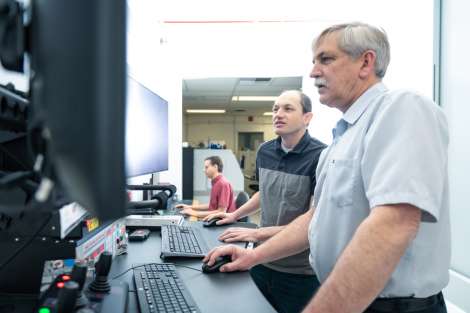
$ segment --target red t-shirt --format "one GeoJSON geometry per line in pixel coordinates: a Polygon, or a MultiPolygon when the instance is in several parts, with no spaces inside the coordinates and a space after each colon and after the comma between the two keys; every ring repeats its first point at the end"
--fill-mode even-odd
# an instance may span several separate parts
{"type": "Polygon", "coordinates": [[[209,210],[215,210],[219,208],[227,208],[226,212],[230,213],[236,210],[234,199],[233,189],[229,181],[227,180],[221,174],[215,178],[211,181],[212,185],[211,193],[210,197],[209,210]]]}

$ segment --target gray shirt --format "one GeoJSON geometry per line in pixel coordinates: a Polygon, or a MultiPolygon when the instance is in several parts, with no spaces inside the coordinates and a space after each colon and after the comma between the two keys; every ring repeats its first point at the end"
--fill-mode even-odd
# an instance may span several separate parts
{"type": "Polygon", "coordinates": [[[325,281],[341,254],[352,238],[357,228],[377,206],[401,203],[407,203],[422,209],[422,220],[416,237],[411,243],[379,297],[426,297],[438,293],[447,285],[450,258],[449,192],[447,162],[448,132],[446,119],[440,108],[430,100],[409,91],[389,91],[381,82],[367,90],[345,113],[334,131],[335,137],[332,145],[321,153],[317,171],[317,183],[314,195],[315,213],[309,228],[310,262],[320,281],[325,281]]]}
{"type": "MultiPolygon", "coordinates": [[[[260,204],[262,209],[261,214],[261,227],[286,225],[300,215],[308,211],[315,184],[315,171],[321,151],[325,148],[324,144],[313,138],[306,131],[299,143],[292,149],[287,152],[283,150],[281,137],[264,143],[258,150],[256,163],[257,175],[259,182],[260,204]]],[[[313,275],[313,271],[309,262],[309,249],[301,253],[268,263],[262,265],[277,271],[287,273],[313,275]]]]}

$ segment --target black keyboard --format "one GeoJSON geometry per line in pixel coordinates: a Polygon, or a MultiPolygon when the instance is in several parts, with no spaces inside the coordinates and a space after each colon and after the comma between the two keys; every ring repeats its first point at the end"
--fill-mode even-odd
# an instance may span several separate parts
{"type": "Polygon", "coordinates": [[[162,313],[167,312],[200,313],[199,309],[188,291],[179,277],[173,264],[149,264],[134,268],[134,280],[140,309],[140,313],[152,313],[157,312],[162,313]]]}
{"type": "Polygon", "coordinates": [[[168,225],[163,225],[161,228],[162,245],[161,254],[161,258],[170,257],[204,257],[209,251],[208,246],[202,236],[199,229],[188,226],[168,225]]]}

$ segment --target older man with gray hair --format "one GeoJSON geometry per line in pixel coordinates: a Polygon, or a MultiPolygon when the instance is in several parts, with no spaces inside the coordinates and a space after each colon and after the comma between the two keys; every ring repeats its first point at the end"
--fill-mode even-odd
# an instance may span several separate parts
{"type": "Polygon", "coordinates": [[[319,93],[321,103],[338,109],[344,114],[333,131],[334,139],[332,145],[322,152],[317,169],[317,183],[314,195],[314,204],[310,211],[300,216],[268,241],[253,250],[243,250],[233,246],[214,249],[206,258],[210,265],[219,255],[231,255],[232,262],[222,267],[222,271],[244,270],[256,264],[286,256],[310,247],[310,262],[321,283],[321,287],[303,312],[400,312],[439,313],[447,312],[441,291],[447,285],[450,259],[449,191],[447,165],[448,132],[446,119],[441,109],[429,99],[409,91],[389,91],[381,81],[386,72],[390,57],[389,43],[384,31],[365,23],[350,23],[333,26],[323,31],[313,44],[313,67],[311,74],[319,93]]]}

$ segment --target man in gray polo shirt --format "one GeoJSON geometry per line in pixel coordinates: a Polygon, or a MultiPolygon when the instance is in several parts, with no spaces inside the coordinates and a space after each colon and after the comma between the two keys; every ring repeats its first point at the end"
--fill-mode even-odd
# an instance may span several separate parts
{"type": "Polygon", "coordinates": [[[390,58],[389,43],[383,31],[367,24],[352,23],[333,26],[323,31],[313,44],[314,66],[311,73],[320,94],[320,102],[344,112],[334,131],[334,143],[322,153],[317,170],[317,184],[314,195],[314,206],[310,211],[296,219],[281,232],[254,250],[246,250],[231,246],[219,248],[208,255],[209,264],[219,255],[231,255],[233,261],[222,267],[222,271],[244,270],[256,264],[293,254],[309,245],[311,250],[310,261],[322,285],[304,312],[397,312],[444,313],[446,309],[441,290],[447,285],[450,259],[450,235],[447,162],[448,132],[446,120],[440,108],[430,100],[410,91],[389,91],[381,81],[386,71],[390,58]]]}
{"type": "MultiPolygon", "coordinates": [[[[225,218],[217,224],[233,222],[255,211],[261,206],[261,227],[257,229],[237,228],[229,228],[219,238],[225,242],[246,241],[261,243],[280,231],[295,218],[309,210],[315,186],[315,173],[320,153],[326,146],[319,141],[311,137],[306,129],[312,117],[310,98],[298,90],[284,91],[277,99],[273,106],[273,125],[277,138],[263,143],[258,150],[256,160],[256,176],[259,182],[260,190],[244,205],[232,213],[222,213],[210,215],[205,219],[210,219],[216,216],[225,218]]],[[[253,279],[263,294],[279,313],[298,313],[306,305],[319,285],[317,280],[309,263],[309,252],[307,248],[291,256],[253,267],[250,272],[253,279]]]]}

